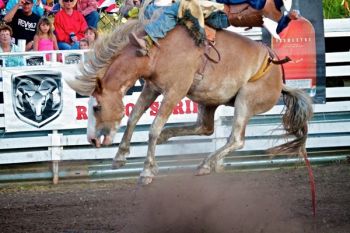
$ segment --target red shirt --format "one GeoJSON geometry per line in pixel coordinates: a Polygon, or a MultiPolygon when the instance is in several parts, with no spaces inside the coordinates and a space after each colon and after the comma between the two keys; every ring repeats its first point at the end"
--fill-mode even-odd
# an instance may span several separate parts
{"type": "Polygon", "coordinates": [[[68,15],[64,10],[60,10],[55,16],[54,24],[57,40],[59,42],[65,42],[70,44],[71,42],[70,37],[70,33],[74,32],[76,37],[77,35],[78,40],[84,38],[84,32],[87,28],[87,24],[84,17],[81,13],[74,9],[72,15],[68,15]]]}

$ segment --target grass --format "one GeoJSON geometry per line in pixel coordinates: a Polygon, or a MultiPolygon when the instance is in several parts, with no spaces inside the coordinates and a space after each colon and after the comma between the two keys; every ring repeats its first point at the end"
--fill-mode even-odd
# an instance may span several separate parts
{"type": "Polygon", "coordinates": [[[323,14],[325,19],[344,18],[346,18],[350,16],[350,12],[347,11],[342,4],[344,2],[342,1],[347,1],[350,6],[350,0],[323,0],[323,14]]]}

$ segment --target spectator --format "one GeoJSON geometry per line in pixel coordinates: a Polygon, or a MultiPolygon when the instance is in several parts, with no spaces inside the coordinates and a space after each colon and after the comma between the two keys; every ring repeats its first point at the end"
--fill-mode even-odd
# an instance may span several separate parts
{"type": "Polygon", "coordinates": [[[0,0],[0,8],[1,10],[5,8],[5,4],[3,0],[0,0]]]}
{"type": "MultiPolygon", "coordinates": [[[[44,17],[40,19],[38,24],[36,33],[34,37],[34,51],[43,51],[58,50],[58,47],[56,37],[53,32],[53,26],[49,19],[46,17],[44,17]]],[[[51,58],[50,54],[46,54],[46,58],[47,60],[51,60],[51,58]]]]}
{"type": "Polygon", "coordinates": [[[2,0],[0,0],[0,23],[2,21],[4,16],[5,16],[6,12],[5,6],[5,2],[2,0]]]}
{"type": "Polygon", "coordinates": [[[15,39],[15,43],[17,44],[19,39],[23,39],[26,40],[26,51],[32,50],[33,46],[33,40],[36,30],[37,24],[40,18],[40,17],[32,12],[33,0],[21,0],[4,16],[4,21],[10,24],[13,30],[13,36],[15,39]]]}
{"type": "MultiPolygon", "coordinates": [[[[33,3],[32,8],[32,12],[40,17],[44,14],[44,10],[43,5],[41,1],[42,0],[34,0],[33,3]]],[[[8,1],[6,5],[6,11],[9,12],[18,4],[22,1],[20,0],[8,0],[8,1]]]]}
{"type": "Polygon", "coordinates": [[[58,12],[55,16],[54,25],[58,43],[58,47],[62,50],[79,49],[79,40],[84,37],[84,33],[87,27],[87,24],[83,15],[78,11],[73,9],[77,1],[78,0],[60,0],[60,3],[62,10],[58,12]]]}
{"type": "Polygon", "coordinates": [[[79,44],[79,48],[82,49],[89,49],[89,43],[87,39],[85,38],[84,38],[80,40],[79,44]]]}
{"type": "Polygon", "coordinates": [[[91,48],[98,37],[98,33],[96,29],[90,26],[85,30],[84,34],[89,44],[90,49],[91,48]]]}
{"type": "MultiPolygon", "coordinates": [[[[7,52],[20,52],[20,50],[17,45],[16,45],[12,43],[12,29],[10,26],[3,24],[5,25],[0,26],[0,53],[7,52]]],[[[22,66],[24,65],[23,58],[18,56],[6,56],[4,60],[5,64],[2,64],[7,67],[14,66],[22,66]]]]}
{"type": "Polygon", "coordinates": [[[99,18],[99,14],[97,11],[97,1],[95,0],[77,0],[77,10],[81,13],[82,13],[87,23],[87,25],[97,29],[98,25],[99,18]]]}

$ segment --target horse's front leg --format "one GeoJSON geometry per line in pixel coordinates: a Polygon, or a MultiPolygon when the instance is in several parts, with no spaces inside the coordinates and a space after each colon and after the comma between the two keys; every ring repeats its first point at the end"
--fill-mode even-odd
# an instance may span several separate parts
{"type": "Polygon", "coordinates": [[[214,117],[215,111],[217,108],[217,106],[207,106],[200,104],[198,106],[198,114],[196,123],[193,125],[173,127],[164,128],[160,135],[158,139],[157,144],[160,144],[166,142],[169,138],[174,137],[180,136],[199,135],[211,135],[214,131],[214,117]]]}
{"type": "Polygon", "coordinates": [[[155,158],[155,149],[157,141],[162,130],[164,126],[172,112],[173,109],[180,100],[185,96],[185,91],[182,96],[181,93],[176,93],[176,91],[171,91],[173,92],[167,94],[162,101],[161,105],[155,118],[150,128],[149,137],[148,147],[146,159],[144,163],[144,168],[140,175],[139,183],[146,185],[152,182],[153,178],[158,172],[158,167],[155,158]]]}
{"type": "Polygon", "coordinates": [[[132,135],[137,123],[142,115],[149,107],[152,104],[159,94],[159,93],[150,88],[146,82],[140,95],[134,107],[133,108],[127,123],[126,129],[123,135],[122,139],[118,148],[118,152],[113,160],[112,168],[115,169],[119,168],[125,165],[126,161],[126,157],[130,154],[130,143],[132,135]]]}

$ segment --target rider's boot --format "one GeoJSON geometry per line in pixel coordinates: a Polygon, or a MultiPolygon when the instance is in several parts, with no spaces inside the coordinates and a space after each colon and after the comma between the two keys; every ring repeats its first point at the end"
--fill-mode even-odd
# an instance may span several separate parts
{"type": "Polygon", "coordinates": [[[299,18],[300,17],[299,12],[298,10],[292,10],[288,12],[285,12],[278,22],[274,22],[273,20],[266,18],[263,19],[264,23],[263,22],[263,27],[267,29],[273,37],[279,40],[280,40],[279,32],[280,34],[288,25],[291,20],[295,20],[299,18]]]}
{"type": "Polygon", "coordinates": [[[131,43],[136,46],[139,47],[136,51],[136,55],[139,56],[144,56],[148,55],[148,51],[152,48],[153,44],[153,40],[147,35],[141,38],[138,37],[135,33],[131,33],[129,37],[131,43]]]}

